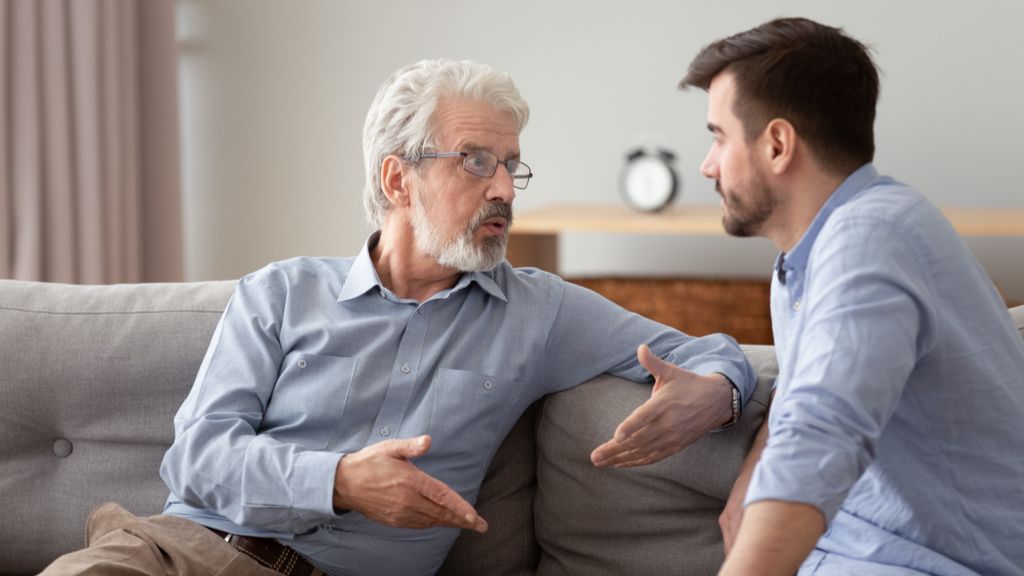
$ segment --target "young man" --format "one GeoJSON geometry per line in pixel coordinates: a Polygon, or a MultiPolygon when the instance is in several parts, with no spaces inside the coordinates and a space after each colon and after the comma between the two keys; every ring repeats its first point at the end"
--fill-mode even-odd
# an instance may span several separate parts
{"type": "Polygon", "coordinates": [[[300,258],[273,264],[242,279],[220,322],[192,390],[175,419],[176,437],[159,471],[172,492],[163,516],[140,520],[113,506],[102,507],[90,521],[90,548],[57,561],[45,574],[68,574],[113,561],[159,574],[164,570],[202,574],[239,573],[266,565],[288,573],[403,575],[434,574],[462,528],[484,531],[488,525],[472,508],[493,452],[524,410],[536,399],[607,372],[655,384],[651,400],[636,410],[592,456],[595,464],[629,466],[657,461],[738,416],[739,397],[746,401],[755,384],[754,372],[734,341],[720,334],[696,339],[628,312],[593,293],[534,269],[513,269],[504,259],[514,198],[533,175],[520,159],[519,136],[529,112],[509,76],[471,62],[425,61],[398,70],[378,92],[365,123],[366,207],[374,232],[357,258],[300,258]]]}
{"type": "Polygon", "coordinates": [[[1024,347],[998,294],[963,242],[937,208],[910,187],[878,174],[873,165],[873,129],[879,75],[865,47],[839,30],[804,19],[779,19],[709,45],[695,58],[681,87],[697,86],[708,92],[708,126],[714,141],[701,169],[722,197],[724,228],[735,236],[767,236],[780,250],[773,275],[771,304],[779,375],[771,413],[735,487],[722,522],[728,553],[721,574],[861,574],[1024,575],[1024,398],[1024,347]]]}

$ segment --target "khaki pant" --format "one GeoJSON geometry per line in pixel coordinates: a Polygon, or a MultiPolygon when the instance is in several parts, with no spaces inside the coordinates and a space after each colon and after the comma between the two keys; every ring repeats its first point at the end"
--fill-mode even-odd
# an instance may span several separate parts
{"type": "Polygon", "coordinates": [[[201,576],[281,576],[278,572],[266,568],[201,525],[175,516],[160,515],[139,519],[115,503],[107,503],[94,510],[87,521],[86,536],[87,548],[60,557],[42,572],[40,576],[92,575],[115,576],[163,575],[201,576]]]}

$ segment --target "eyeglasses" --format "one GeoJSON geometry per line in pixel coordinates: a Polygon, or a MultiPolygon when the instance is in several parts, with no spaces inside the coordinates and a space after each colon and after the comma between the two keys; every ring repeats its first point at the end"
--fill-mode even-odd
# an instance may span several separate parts
{"type": "MultiPolygon", "coordinates": [[[[492,178],[496,172],[498,166],[501,162],[497,156],[487,150],[477,150],[468,152],[443,152],[423,153],[419,155],[419,159],[428,159],[458,157],[463,157],[462,166],[464,170],[476,176],[484,178],[492,178]]],[[[514,189],[525,190],[533,175],[532,171],[528,165],[516,159],[510,159],[503,162],[505,168],[512,180],[514,189]]]]}

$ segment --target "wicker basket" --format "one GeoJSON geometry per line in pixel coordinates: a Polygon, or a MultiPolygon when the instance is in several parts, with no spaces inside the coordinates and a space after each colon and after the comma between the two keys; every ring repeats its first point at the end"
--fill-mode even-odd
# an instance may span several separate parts
{"type": "Polygon", "coordinates": [[[625,308],[692,335],[698,336],[718,332],[729,334],[743,344],[773,344],[769,303],[770,285],[767,281],[667,278],[615,278],[575,278],[570,281],[596,291],[625,308]]]}

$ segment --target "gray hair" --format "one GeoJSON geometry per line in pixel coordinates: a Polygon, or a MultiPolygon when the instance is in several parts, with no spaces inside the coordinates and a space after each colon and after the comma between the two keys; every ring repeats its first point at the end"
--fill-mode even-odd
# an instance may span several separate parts
{"type": "Polygon", "coordinates": [[[391,75],[378,91],[367,114],[363,132],[363,148],[365,172],[364,205],[369,223],[379,229],[391,204],[383,192],[380,174],[384,158],[393,154],[400,157],[414,159],[435,144],[435,127],[431,120],[439,100],[446,97],[460,97],[488,103],[501,111],[510,113],[518,132],[522,131],[528,121],[529,109],[509,75],[473,61],[436,60],[424,60],[402,68],[391,75]]]}

